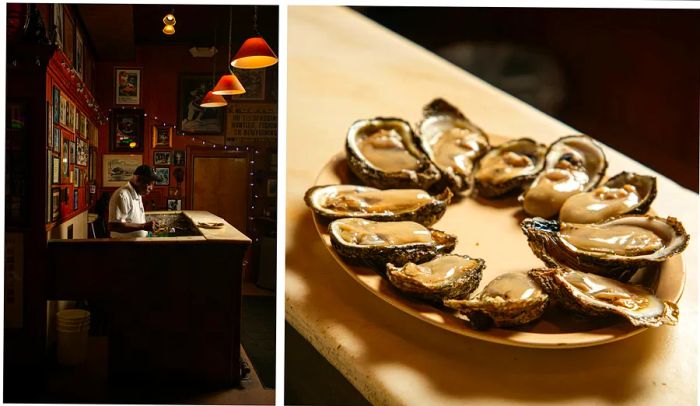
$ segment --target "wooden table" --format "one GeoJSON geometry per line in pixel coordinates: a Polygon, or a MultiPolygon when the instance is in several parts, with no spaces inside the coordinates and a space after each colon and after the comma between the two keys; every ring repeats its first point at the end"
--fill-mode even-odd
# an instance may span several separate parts
{"type": "MultiPolygon", "coordinates": [[[[331,156],[342,150],[346,129],[357,119],[378,116],[397,116],[413,122],[419,120],[421,107],[435,97],[443,97],[457,106],[489,133],[533,138],[546,143],[577,131],[523,103],[359,15],[345,8],[289,7],[288,72],[286,319],[372,403],[425,405],[541,403],[586,404],[696,404],[698,196],[657,173],[659,194],[653,206],[658,214],[678,216],[692,237],[690,245],[683,255],[687,274],[686,287],[680,303],[681,315],[678,326],[652,329],[619,342],[581,349],[551,350],[521,348],[489,343],[447,332],[400,312],[356,283],[332,258],[317,235],[310,212],[303,203],[303,196],[331,156]]],[[[652,170],[607,147],[610,175],[623,170],[654,174],[652,170]]],[[[301,372],[287,367],[286,374],[301,372]]]]}

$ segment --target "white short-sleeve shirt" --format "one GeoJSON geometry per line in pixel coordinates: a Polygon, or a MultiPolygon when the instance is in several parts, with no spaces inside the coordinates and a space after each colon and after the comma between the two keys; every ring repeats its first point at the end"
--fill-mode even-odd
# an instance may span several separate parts
{"type": "MultiPolygon", "coordinates": [[[[146,222],[145,213],[141,196],[136,191],[129,181],[127,184],[121,187],[114,192],[110,199],[109,206],[109,222],[133,223],[137,223],[141,224],[146,222]]],[[[128,233],[122,233],[111,231],[110,234],[112,238],[126,238],[145,237],[149,234],[144,230],[140,230],[128,233]]]]}

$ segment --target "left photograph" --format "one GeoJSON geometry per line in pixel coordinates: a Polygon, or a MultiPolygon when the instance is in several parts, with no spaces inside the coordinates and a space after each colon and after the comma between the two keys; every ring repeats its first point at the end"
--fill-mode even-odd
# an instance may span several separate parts
{"type": "Polygon", "coordinates": [[[7,16],[5,195],[5,254],[3,403],[72,403],[275,404],[275,313],[277,200],[279,7],[275,6],[8,3],[7,16]]]}

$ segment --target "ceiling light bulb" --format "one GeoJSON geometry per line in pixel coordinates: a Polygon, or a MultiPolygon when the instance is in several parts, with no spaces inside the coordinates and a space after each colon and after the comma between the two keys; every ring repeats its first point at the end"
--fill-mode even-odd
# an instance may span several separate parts
{"type": "Polygon", "coordinates": [[[174,25],[176,24],[176,20],[173,14],[169,13],[163,19],[163,23],[166,25],[174,25]]]}

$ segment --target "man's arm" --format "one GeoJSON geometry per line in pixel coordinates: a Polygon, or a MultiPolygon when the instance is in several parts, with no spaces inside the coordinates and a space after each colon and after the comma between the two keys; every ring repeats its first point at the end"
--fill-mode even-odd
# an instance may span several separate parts
{"type": "Polygon", "coordinates": [[[112,222],[108,223],[108,227],[109,231],[121,233],[127,233],[137,231],[153,231],[155,221],[144,223],[132,223],[112,222]]]}

